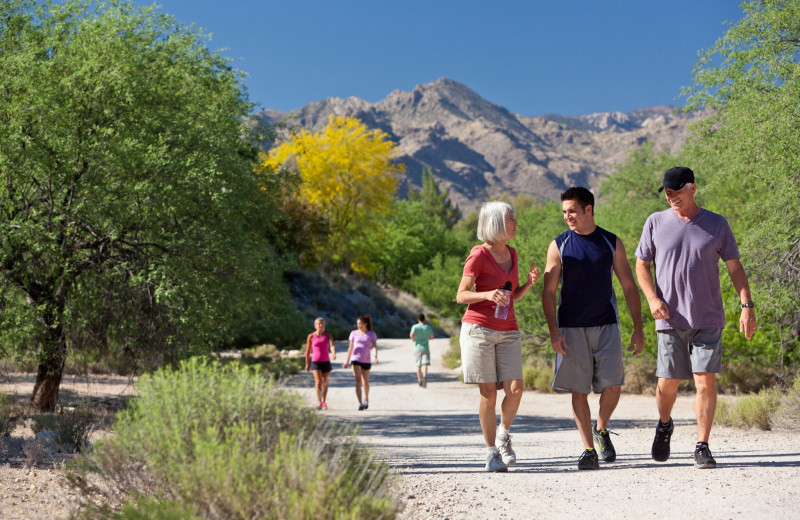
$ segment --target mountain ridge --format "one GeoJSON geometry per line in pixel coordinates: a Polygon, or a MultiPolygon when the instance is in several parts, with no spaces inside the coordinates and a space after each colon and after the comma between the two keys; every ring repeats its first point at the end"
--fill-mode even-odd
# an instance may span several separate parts
{"type": "Polygon", "coordinates": [[[539,199],[558,200],[559,194],[569,186],[580,185],[595,189],[631,151],[650,141],[657,149],[677,153],[688,135],[688,125],[704,115],[679,113],[675,107],[663,105],[638,109],[627,113],[607,112],[576,116],[552,114],[528,117],[515,114],[507,109],[483,98],[464,84],[446,77],[430,83],[416,86],[412,91],[393,90],[385,99],[373,103],[357,98],[329,98],[287,113],[267,109],[255,115],[269,125],[286,120],[290,126],[298,126],[317,132],[324,128],[330,115],[357,117],[369,127],[383,129],[397,145],[399,161],[404,163],[407,170],[400,187],[401,194],[420,187],[423,168],[431,168],[442,187],[449,188],[451,200],[465,212],[474,210],[485,200],[505,194],[526,194],[539,199]]]}

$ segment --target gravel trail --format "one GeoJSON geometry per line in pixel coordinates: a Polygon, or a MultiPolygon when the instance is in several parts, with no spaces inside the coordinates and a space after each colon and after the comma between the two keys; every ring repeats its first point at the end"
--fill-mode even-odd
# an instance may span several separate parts
{"type": "MultiPolygon", "coordinates": [[[[692,457],[695,439],[694,396],[679,396],[673,414],[676,427],[672,439],[672,455],[668,462],[657,463],[649,455],[657,417],[655,397],[624,394],[610,424],[618,457],[616,463],[602,463],[599,471],[577,471],[577,460],[583,448],[572,418],[569,396],[526,392],[511,432],[518,462],[507,474],[489,474],[483,471],[485,452],[477,416],[478,388],[459,383],[458,374],[443,367],[441,359],[449,344],[445,338],[431,341],[432,365],[426,389],[416,385],[411,340],[383,339],[378,341],[380,363],[372,368],[369,410],[358,411],[351,371],[340,368],[347,351],[346,342],[337,342],[337,356],[330,382],[327,413],[335,419],[360,425],[360,438],[374,447],[400,477],[402,494],[407,506],[402,516],[405,520],[440,519],[560,519],[591,518],[600,519],[677,517],[682,518],[732,518],[800,519],[800,436],[793,432],[767,432],[716,427],[709,442],[719,466],[713,470],[696,470],[692,457]]],[[[313,404],[313,376],[305,372],[291,378],[289,385],[295,387],[313,404]]],[[[598,396],[589,396],[593,412],[597,410],[598,396]]]]}

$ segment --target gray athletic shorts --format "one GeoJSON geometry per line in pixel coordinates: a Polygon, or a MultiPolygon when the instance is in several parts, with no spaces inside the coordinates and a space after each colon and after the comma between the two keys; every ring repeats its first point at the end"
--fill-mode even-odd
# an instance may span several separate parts
{"type": "Polygon", "coordinates": [[[722,348],[721,343],[722,329],[675,329],[671,330],[657,331],[658,355],[656,376],[660,378],[679,379],[693,379],[693,373],[721,373],[722,348]]]}
{"type": "Polygon", "coordinates": [[[497,331],[478,325],[470,323],[462,323],[460,338],[462,365],[465,383],[498,383],[498,387],[502,387],[501,383],[506,380],[523,379],[521,345],[521,333],[517,331],[497,331]]]}
{"type": "Polygon", "coordinates": [[[418,367],[426,365],[430,365],[430,350],[415,350],[414,353],[416,365],[418,367]]]}
{"type": "Polygon", "coordinates": [[[556,354],[555,372],[552,387],[557,391],[589,394],[591,389],[597,394],[608,388],[624,385],[624,370],[621,334],[617,323],[595,327],[572,327],[560,329],[567,343],[566,355],[556,354]]]}

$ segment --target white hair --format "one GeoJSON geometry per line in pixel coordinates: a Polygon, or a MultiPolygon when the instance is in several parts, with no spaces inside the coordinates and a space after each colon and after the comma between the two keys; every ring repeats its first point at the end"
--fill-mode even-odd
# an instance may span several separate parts
{"type": "Polygon", "coordinates": [[[509,203],[501,201],[490,201],[482,203],[479,214],[477,229],[477,236],[479,240],[491,244],[506,239],[508,235],[505,226],[505,218],[508,213],[514,214],[514,208],[509,203]]]}

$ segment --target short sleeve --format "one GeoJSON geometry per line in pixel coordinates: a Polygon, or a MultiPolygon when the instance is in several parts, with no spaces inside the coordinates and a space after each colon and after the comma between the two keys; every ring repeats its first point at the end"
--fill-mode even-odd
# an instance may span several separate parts
{"type": "Polygon", "coordinates": [[[650,262],[654,259],[655,253],[653,242],[653,220],[652,215],[645,222],[640,240],[635,253],[636,257],[646,262],[650,262]]]}

